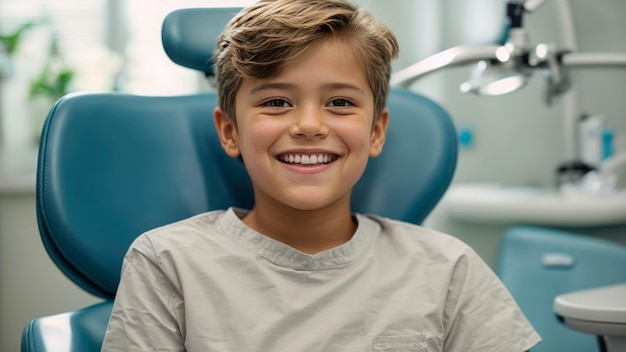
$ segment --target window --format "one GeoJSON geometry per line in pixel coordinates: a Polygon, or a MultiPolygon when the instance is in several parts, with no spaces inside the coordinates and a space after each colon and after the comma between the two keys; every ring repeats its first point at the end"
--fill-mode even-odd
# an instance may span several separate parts
{"type": "MultiPolygon", "coordinates": [[[[0,52],[0,80],[2,84],[0,91],[1,108],[0,113],[0,143],[4,146],[16,147],[32,144],[33,136],[41,128],[29,118],[41,112],[33,111],[35,105],[28,95],[33,81],[45,74],[44,69],[50,60],[51,44],[58,43],[58,52],[61,58],[68,59],[76,53],[84,54],[89,47],[105,47],[106,33],[106,19],[108,0],[92,0],[88,1],[72,0],[0,0],[0,33],[4,36],[14,33],[20,28],[28,28],[21,32],[19,44],[14,51],[8,50],[5,44],[0,52]]],[[[52,86],[48,86],[49,90],[41,89],[42,95],[54,95],[52,86]]],[[[62,83],[60,80],[53,83],[62,83]]]]}
{"type": "Polygon", "coordinates": [[[208,0],[190,0],[186,1],[174,0],[130,0],[125,3],[128,22],[128,40],[127,44],[128,70],[129,78],[127,90],[139,94],[161,95],[182,94],[196,91],[200,82],[204,79],[200,73],[179,66],[171,62],[162,49],[161,38],[161,25],[166,15],[173,10],[181,8],[204,7],[245,7],[255,2],[255,0],[232,0],[228,1],[208,0]]]}
{"type": "MultiPolygon", "coordinates": [[[[43,107],[37,110],[37,104],[29,95],[31,84],[40,76],[51,59],[51,45],[56,42],[59,65],[72,69],[73,75],[70,84],[59,91],[104,91],[116,89],[137,94],[154,95],[173,95],[194,92],[202,87],[203,79],[200,73],[178,66],[169,60],[161,47],[160,28],[165,15],[178,8],[201,7],[245,7],[256,0],[88,0],[0,0],[0,34],[12,33],[24,23],[33,22],[32,26],[23,32],[18,50],[9,57],[0,50],[0,80],[2,84],[0,91],[0,146],[20,146],[32,144],[33,134],[38,134],[43,119],[52,102],[44,102],[43,107]]],[[[55,101],[58,97],[52,92],[49,100],[55,101]]]]}

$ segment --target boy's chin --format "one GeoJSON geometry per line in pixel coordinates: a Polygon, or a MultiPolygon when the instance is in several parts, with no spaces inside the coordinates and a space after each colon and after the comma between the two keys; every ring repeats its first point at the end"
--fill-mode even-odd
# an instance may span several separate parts
{"type": "Polygon", "coordinates": [[[345,209],[349,209],[349,201],[346,202],[344,199],[326,198],[322,197],[318,196],[305,196],[301,198],[297,199],[293,199],[289,201],[284,203],[287,207],[292,209],[296,211],[309,212],[326,211],[324,210],[335,211],[339,211],[343,209],[341,205],[345,205],[345,209]]]}

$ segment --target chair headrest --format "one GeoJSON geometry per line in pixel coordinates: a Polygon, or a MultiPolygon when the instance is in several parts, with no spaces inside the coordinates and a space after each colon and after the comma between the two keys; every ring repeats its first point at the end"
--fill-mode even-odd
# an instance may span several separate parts
{"type": "Polygon", "coordinates": [[[162,25],[162,41],[165,52],[171,60],[180,65],[203,72],[207,75],[213,75],[214,71],[213,64],[213,54],[215,50],[217,39],[229,21],[239,12],[242,8],[188,8],[174,11],[167,15],[162,25]]]}

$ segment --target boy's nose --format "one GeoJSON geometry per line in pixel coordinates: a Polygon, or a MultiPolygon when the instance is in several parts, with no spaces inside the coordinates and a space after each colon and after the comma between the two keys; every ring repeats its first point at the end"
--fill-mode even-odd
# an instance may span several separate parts
{"type": "Polygon", "coordinates": [[[320,137],[325,137],[328,133],[328,129],[325,122],[325,116],[323,109],[310,108],[306,109],[303,109],[295,114],[295,119],[290,132],[292,136],[309,138],[320,137]]]}

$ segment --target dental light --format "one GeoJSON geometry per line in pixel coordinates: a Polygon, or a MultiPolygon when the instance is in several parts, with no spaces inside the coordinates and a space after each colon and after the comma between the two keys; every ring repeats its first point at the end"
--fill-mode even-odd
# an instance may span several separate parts
{"type": "Polygon", "coordinates": [[[491,96],[507,94],[524,87],[534,71],[542,71],[546,79],[545,102],[549,105],[555,97],[570,89],[569,69],[577,67],[626,67],[626,54],[614,53],[576,53],[566,49],[559,49],[551,44],[540,43],[535,46],[530,45],[528,32],[522,27],[523,14],[533,12],[543,4],[546,0],[510,0],[506,3],[508,23],[505,42],[501,45],[468,45],[453,47],[429,57],[393,74],[391,78],[391,85],[407,87],[423,76],[443,68],[476,64],[469,81],[461,84],[460,90],[465,93],[472,93],[491,96]]]}
{"type": "Polygon", "coordinates": [[[493,60],[481,60],[473,69],[470,80],[460,85],[460,90],[464,93],[470,92],[475,94],[487,96],[494,96],[507,94],[522,88],[526,85],[529,75],[515,70],[506,68],[502,62],[493,62],[493,60]]]}

